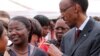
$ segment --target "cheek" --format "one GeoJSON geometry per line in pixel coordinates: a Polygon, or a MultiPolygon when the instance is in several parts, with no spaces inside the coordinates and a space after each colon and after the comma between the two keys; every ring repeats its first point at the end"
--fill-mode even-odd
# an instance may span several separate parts
{"type": "Polygon", "coordinates": [[[68,18],[70,22],[73,22],[75,18],[75,15],[73,13],[69,13],[67,18],[68,18]]]}
{"type": "Polygon", "coordinates": [[[65,12],[65,16],[69,18],[73,17],[74,16],[74,12],[72,11],[67,11],[69,12],[65,12]]]}
{"type": "Polygon", "coordinates": [[[0,49],[3,49],[1,50],[6,49],[6,48],[8,42],[8,38],[5,36],[4,35],[2,40],[0,40],[0,49]]]}
{"type": "Polygon", "coordinates": [[[19,32],[20,37],[21,36],[25,36],[24,37],[29,35],[30,34],[28,30],[27,29],[23,29],[23,30],[19,32]]]}
{"type": "Polygon", "coordinates": [[[3,37],[3,41],[5,45],[6,46],[8,42],[8,36],[4,35],[3,37]]]}
{"type": "Polygon", "coordinates": [[[47,32],[44,28],[42,31],[43,35],[44,34],[47,32]]]}
{"type": "Polygon", "coordinates": [[[37,42],[38,40],[38,38],[36,37],[32,37],[32,41],[33,41],[37,42]]]}
{"type": "Polygon", "coordinates": [[[8,35],[7,37],[6,35],[4,40],[6,45],[8,44],[8,35]]]}
{"type": "Polygon", "coordinates": [[[56,33],[57,31],[55,28],[54,32],[56,33]]]}
{"type": "Polygon", "coordinates": [[[63,30],[63,34],[67,32],[67,30],[63,30]]]}
{"type": "Polygon", "coordinates": [[[71,17],[72,17],[71,13],[66,13],[62,16],[64,16],[64,20],[66,21],[70,21],[71,17]]]}
{"type": "Polygon", "coordinates": [[[28,40],[29,33],[26,31],[21,31],[17,33],[19,36],[19,40],[21,41],[24,40],[22,41],[26,40],[24,41],[28,40]]]}
{"type": "Polygon", "coordinates": [[[69,29],[67,29],[63,32],[65,33],[69,31],[69,29]]]}
{"type": "Polygon", "coordinates": [[[29,34],[28,32],[24,32],[20,35],[24,38],[28,38],[29,34]]]}

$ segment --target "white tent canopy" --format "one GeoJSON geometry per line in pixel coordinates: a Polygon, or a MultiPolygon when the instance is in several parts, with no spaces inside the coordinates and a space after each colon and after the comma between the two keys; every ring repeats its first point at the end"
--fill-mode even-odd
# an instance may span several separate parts
{"type": "Polygon", "coordinates": [[[89,0],[89,7],[87,11],[87,14],[93,16],[100,16],[100,7],[99,9],[100,5],[100,0],[89,0]]]}
{"type": "Polygon", "coordinates": [[[29,10],[25,8],[20,6],[13,3],[9,0],[0,0],[0,10],[11,11],[18,11],[29,10]]]}
{"type": "MultiPolygon", "coordinates": [[[[59,10],[59,4],[60,0],[0,0],[0,10],[3,10],[8,11],[12,18],[12,16],[20,15],[23,15],[29,17],[33,17],[35,15],[39,14],[43,14],[51,18],[55,18],[59,16],[60,15],[59,10]]],[[[89,7],[87,13],[89,15],[96,16],[100,16],[100,8],[98,8],[100,4],[100,0],[89,0],[89,7]]]]}

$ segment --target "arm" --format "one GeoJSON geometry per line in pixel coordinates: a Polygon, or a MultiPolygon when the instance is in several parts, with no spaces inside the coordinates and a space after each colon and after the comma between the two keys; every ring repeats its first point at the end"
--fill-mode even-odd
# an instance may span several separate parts
{"type": "Polygon", "coordinates": [[[95,37],[95,39],[92,47],[90,51],[90,56],[99,56],[100,54],[100,33],[98,33],[95,37]]]}
{"type": "Polygon", "coordinates": [[[50,54],[52,56],[68,56],[66,55],[59,50],[55,45],[51,44],[50,45],[48,50],[48,54],[50,54]]]}

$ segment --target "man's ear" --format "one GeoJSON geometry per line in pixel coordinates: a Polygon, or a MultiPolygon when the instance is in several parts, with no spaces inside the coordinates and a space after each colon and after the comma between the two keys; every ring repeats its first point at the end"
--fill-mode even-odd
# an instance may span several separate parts
{"type": "Polygon", "coordinates": [[[74,10],[75,8],[75,13],[83,12],[82,11],[82,10],[79,4],[75,4],[74,10]]]}

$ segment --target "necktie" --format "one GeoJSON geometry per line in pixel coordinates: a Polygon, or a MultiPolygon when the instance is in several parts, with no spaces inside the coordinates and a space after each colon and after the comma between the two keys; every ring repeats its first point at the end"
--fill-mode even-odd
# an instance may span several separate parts
{"type": "Polygon", "coordinates": [[[76,30],[75,35],[75,44],[79,38],[79,36],[81,32],[81,30],[76,30]]]}

